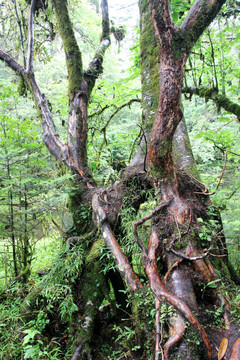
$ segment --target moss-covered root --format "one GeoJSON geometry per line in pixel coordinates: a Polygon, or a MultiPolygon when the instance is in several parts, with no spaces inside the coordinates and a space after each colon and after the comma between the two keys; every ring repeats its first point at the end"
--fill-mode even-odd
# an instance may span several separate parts
{"type": "MultiPolygon", "coordinates": [[[[146,332],[144,328],[143,330],[142,324],[147,324],[148,307],[151,308],[154,306],[153,296],[149,291],[149,287],[142,287],[134,292],[131,298],[132,319],[135,331],[135,339],[131,339],[136,343],[134,344],[138,350],[138,353],[140,353],[144,350],[146,339],[146,332]]],[[[136,353],[132,355],[137,355],[136,353]]]]}
{"type": "Polygon", "coordinates": [[[20,314],[24,314],[25,320],[30,320],[34,318],[36,314],[35,314],[34,310],[37,308],[37,300],[42,289],[41,287],[36,287],[31,290],[25,298],[21,305],[20,310],[20,314]]]}
{"type": "Polygon", "coordinates": [[[89,360],[91,359],[91,344],[93,336],[94,326],[96,317],[98,313],[98,310],[104,298],[108,293],[108,288],[105,276],[102,271],[100,261],[96,260],[88,264],[81,282],[83,285],[81,291],[81,296],[82,296],[84,312],[82,320],[81,325],[77,330],[77,334],[73,346],[73,354],[72,360],[75,360],[75,355],[78,355],[78,358],[89,360]],[[81,353],[81,358],[77,353],[81,353]]]}

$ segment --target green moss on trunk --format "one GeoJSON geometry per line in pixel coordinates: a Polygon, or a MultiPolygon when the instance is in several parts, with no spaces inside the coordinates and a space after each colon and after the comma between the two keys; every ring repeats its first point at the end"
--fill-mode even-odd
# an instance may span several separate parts
{"type": "Polygon", "coordinates": [[[65,52],[67,68],[68,72],[69,80],[69,95],[70,99],[73,99],[75,93],[80,87],[81,82],[83,73],[81,53],[78,46],[73,29],[71,21],[69,17],[67,2],[67,0],[52,0],[56,11],[56,15],[58,26],[59,31],[61,36],[65,52]]]}
{"type": "Polygon", "coordinates": [[[159,53],[159,45],[155,35],[150,12],[148,0],[140,0],[139,5],[141,18],[140,25],[141,30],[140,43],[141,72],[142,80],[142,96],[143,100],[142,104],[143,108],[143,115],[146,126],[148,132],[152,132],[151,131],[158,105],[159,93],[160,88],[159,81],[160,56],[159,53]]]}

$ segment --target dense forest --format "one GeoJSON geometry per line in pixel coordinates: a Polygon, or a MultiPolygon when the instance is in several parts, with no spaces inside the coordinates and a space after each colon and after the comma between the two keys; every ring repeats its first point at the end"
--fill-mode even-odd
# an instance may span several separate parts
{"type": "Polygon", "coordinates": [[[0,230],[0,359],[103,360],[137,359],[160,360],[240,360],[240,262],[240,200],[239,191],[240,153],[239,149],[240,95],[240,1],[233,0],[141,0],[130,3],[125,0],[0,0],[0,230]]]}

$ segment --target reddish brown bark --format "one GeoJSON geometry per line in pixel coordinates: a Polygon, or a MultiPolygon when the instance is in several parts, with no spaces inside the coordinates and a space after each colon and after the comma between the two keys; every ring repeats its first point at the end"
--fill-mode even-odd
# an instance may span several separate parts
{"type": "MultiPolygon", "coordinates": [[[[198,321],[195,316],[185,302],[177,296],[174,295],[167,291],[160,278],[157,266],[156,257],[156,252],[159,246],[159,239],[157,234],[155,230],[153,229],[150,236],[148,247],[148,255],[145,261],[145,269],[149,280],[150,286],[155,295],[159,298],[163,297],[181,313],[201,334],[203,340],[207,349],[209,360],[211,357],[211,345],[207,335],[205,331],[198,321]]],[[[174,338],[172,341],[171,346],[177,342],[182,336],[182,332],[180,329],[173,333],[174,338]]],[[[166,351],[168,351],[170,346],[168,346],[166,351]]],[[[173,328],[176,329],[176,327],[173,328]]]]}

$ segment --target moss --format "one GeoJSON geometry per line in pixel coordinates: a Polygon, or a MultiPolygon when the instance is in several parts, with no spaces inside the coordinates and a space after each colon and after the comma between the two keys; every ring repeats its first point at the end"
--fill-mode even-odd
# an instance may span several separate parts
{"type": "Polygon", "coordinates": [[[200,87],[202,88],[194,90],[192,93],[196,93],[198,95],[203,98],[205,98],[205,101],[212,100],[217,104],[218,109],[223,108],[227,111],[233,113],[231,114],[235,114],[238,118],[240,121],[240,105],[229,100],[225,95],[219,94],[217,89],[204,87],[200,87]]]}
{"type": "Polygon", "coordinates": [[[20,96],[26,96],[27,94],[27,89],[23,78],[20,74],[19,79],[18,87],[17,89],[20,96]]]}
{"type": "Polygon", "coordinates": [[[33,288],[25,298],[22,304],[21,303],[20,312],[22,314],[24,314],[25,318],[25,319],[29,319],[29,320],[35,317],[35,313],[33,310],[37,309],[37,301],[39,298],[40,293],[42,290],[42,288],[38,287],[34,288],[33,288]]]}
{"type": "Polygon", "coordinates": [[[93,335],[95,320],[98,313],[98,310],[104,298],[108,293],[108,287],[106,281],[105,275],[103,273],[102,268],[100,262],[95,260],[89,264],[85,270],[85,274],[82,279],[81,284],[83,284],[81,291],[82,299],[84,310],[83,320],[82,325],[78,327],[77,331],[77,335],[75,339],[73,344],[72,351],[74,352],[80,344],[82,348],[81,359],[89,359],[91,351],[90,345],[93,335]]]}
{"type": "Polygon", "coordinates": [[[186,50],[184,45],[185,43],[185,42],[181,33],[182,32],[177,32],[179,33],[174,33],[173,41],[172,43],[174,59],[177,60],[182,59],[185,54],[186,50]]]}
{"type": "Polygon", "coordinates": [[[99,240],[95,241],[87,257],[86,258],[86,264],[88,264],[95,261],[96,259],[100,257],[101,253],[101,251],[100,249],[104,244],[105,243],[103,239],[97,239],[99,240]]]}
{"type": "MultiPolygon", "coordinates": [[[[144,323],[147,327],[151,327],[152,321],[151,315],[151,311],[154,307],[153,294],[148,286],[143,288],[136,290],[132,296],[131,300],[132,310],[132,319],[135,330],[135,339],[136,343],[140,348],[144,348],[147,337],[142,325],[144,323]]],[[[148,329],[151,330],[153,329],[148,329]]]]}
{"type": "Polygon", "coordinates": [[[67,68],[68,72],[69,80],[69,96],[71,100],[75,93],[80,87],[81,82],[83,74],[81,53],[78,46],[73,29],[71,21],[69,17],[67,5],[67,0],[53,0],[54,5],[56,12],[56,16],[58,24],[58,28],[61,36],[65,52],[67,68]]]}
{"type": "Polygon", "coordinates": [[[143,115],[145,119],[146,123],[147,130],[150,132],[151,131],[158,105],[159,93],[160,88],[159,81],[160,54],[159,49],[159,45],[155,35],[155,33],[152,22],[149,8],[149,4],[147,0],[140,0],[139,3],[141,17],[140,28],[141,26],[140,47],[141,69],[142,81],[143,115]]]}

